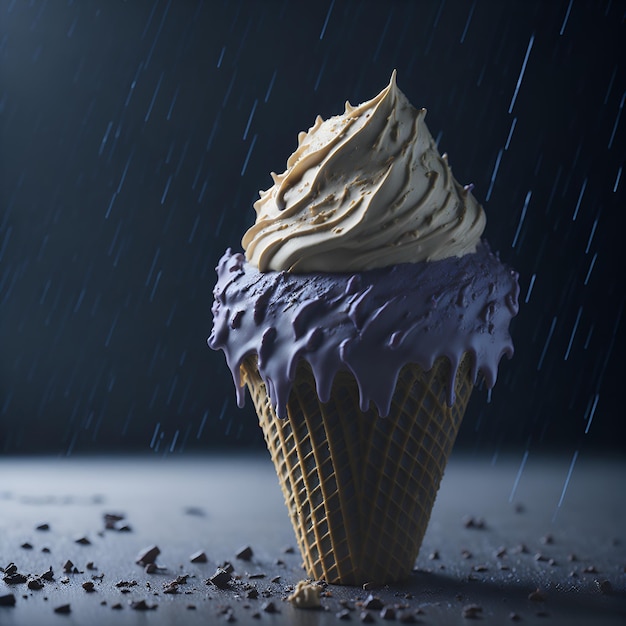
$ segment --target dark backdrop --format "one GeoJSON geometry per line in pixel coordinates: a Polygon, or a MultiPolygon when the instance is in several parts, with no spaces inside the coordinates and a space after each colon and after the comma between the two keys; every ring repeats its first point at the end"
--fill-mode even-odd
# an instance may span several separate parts
{"type": "Polygon", "coordinates": [[[472,182],[489,218],[486,235],[495,250],[521,273],[521,312],[512,325],[517,355],[501,365],[499,380],[489,399],[485,390],[474,393],[458,444],[495,454],[504,446],[623,447],[624,251],[624,125],[624,3],[614,1],[506,2],[472,1],[318,2],[208,1],[0,1],[0,451],[5,453],[152,450],[164,454],[214,446],[263,446],[250,401],[244,410],[236,409],[233,385],[222,354],[207,349],[215,264],[226,246],[236,247],[254,217],[252,203],[296,146],[296,133],[309,127],[318,113],[325,117],[342,112],[345,99],[355,104],[377,95],[397,67],[398,84],[415,106],[428,108],[428,124],[461,183],[472,182]]]}

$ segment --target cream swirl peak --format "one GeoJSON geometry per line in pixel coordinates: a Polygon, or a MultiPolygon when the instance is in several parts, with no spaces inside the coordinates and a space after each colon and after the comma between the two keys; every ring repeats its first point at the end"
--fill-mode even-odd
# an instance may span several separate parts
{"type": "Polygon", "coordinates": [[[454,179],[445,154],[441,156],[424,120],[427,110],[414,108],[397,86],[394,71],[387,87],[373,99],[355,107],[347,102],[343,115],[334,116],[325,121],[319,116],[307,133],[300,132],[298,149],[288,158],[286,171],[278,175],[272,173],[274,186],[262,193],[254,206],[257,213],[256,223],[245,233],[242,242],[248,262],[262,271],[322,272],[357,271],[409,262],[432,261],[474,252],[486,222],[484,211],[466,186],[462,186],[454,179]]]}

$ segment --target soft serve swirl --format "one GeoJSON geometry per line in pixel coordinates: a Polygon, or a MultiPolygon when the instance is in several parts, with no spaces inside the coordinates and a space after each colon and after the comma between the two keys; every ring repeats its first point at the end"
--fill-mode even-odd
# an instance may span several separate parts
{"type": "Polygon", "coordinates": [[[414,108],[396,85],[395,70],[388,86],[373,99],[354,108],[347,102],[344,114],[324,121],[319,117],[307,133],[300,132],[298,149],[288,158],[286,172],[272,175],[275,184],[254,204],[257,214],[256,223],[245,233],[242,242],[248,262],[262,271],[320,272],[357,271],[410,262],[433,261],[474,252],[485,226],[485,212],[469,191],[453,178],[445,153],[442,157],[424,121],[426,110],[414,108]]]}

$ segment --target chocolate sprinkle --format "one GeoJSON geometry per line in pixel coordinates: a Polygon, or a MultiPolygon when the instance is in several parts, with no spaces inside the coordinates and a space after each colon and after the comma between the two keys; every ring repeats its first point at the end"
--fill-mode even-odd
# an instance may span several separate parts
{"type": "Polygon", "coordinates": [[[40,579],[33,579],[28,581],[27,586],[30,590],[39,590],[43,588],[44,586],[40,579]]]}
{"type": "Polygon", "coordinates": [[[381,610],[384,606],[384,604],[379,597],[370,594],[363,603],[363,607],[366,609],[375,610],[381,610]]]}
{"type": "Polygon", "coordinates": [[[221,568],[218,568],[211,578],[208,579],[207,584],[211,583],[217,587],[223,589],[228,587],[231,580],[231,576],[230,573],[221,568]]]}
{"type": "Polygon", "coordinates": [[[262,605],[262,610],[267,613],[277,613],[279,612],[276,606],[273,601],[268,601],[262,605]]]}
{"type": "Polygon", "coordinates": [[[60,614],[68,614],[71,612],[71,608],[70,604],[64,604],[54,608],[54,612],[60,614]]]}
{"type": "Polygon", "coordinates": [[[160,553],[160,549],[155,545],[145,549],[137,556],[136,562],[141,565],[146,565],[155,563],[156,559],[160,553]]]}
{"type": "Polygon", "coordinates": [[[155,610],[157,607],[157,605],[151,605],[147,604],[145,600],[142,600],[131,602],[130,606],[132,610],[142,611],[155,610]]]}
{"type": "Polygon", "coordinates": [[[538,589],[535,590],[528,595],[528,600],[535,602],[543,602],[547,599],[544,593],[538,589]]]}
{"type": "Polygon", "coordinates": [[[198,551],[190,556],[190,562],[195,563],[206,563],[208,560],[207,556],[204,551],[198,551]]]}
{"type": "Polygon", "coordinates": [[[482,606],[475,604],[470,604],[463,607],[462,614],[464,618],[471,619],[475,619],[479,618],[482,614],[482,606]]]}
{"type": "Polygon", "coordinates": [[[6,607],[11,606],[15,606],[16,602],[16,599],[14,594],[10,593],[8,594],[0,595],[0,606],[6,607]]]}
{"type": "Polygon", "coordinates": [[[246,561],[252,560],[251,559],[253,555],[253,551],[250,546],[247,546],[242,548],[237,552],[236,557],[238,559],[246,561]]]}

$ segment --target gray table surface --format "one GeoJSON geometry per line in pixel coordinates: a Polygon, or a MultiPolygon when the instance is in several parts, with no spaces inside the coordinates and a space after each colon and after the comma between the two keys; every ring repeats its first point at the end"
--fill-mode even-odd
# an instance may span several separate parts
{"type": "Polygon", "coordinates": [[[285,599],[295,584],[306,577],[269,455],[188,457],[0,458],[0,567],[6,568],[12,561],[25,576],[35,577],[52,567],[55,579],[32,591],[24,584],[7,585],[0,574],[0,596],[14,594],[15,607],[0,607],[1,626],[27,626],[55,624],[134,625],[233,623],[320,625],[342,623],[336,615],[347,607],[349,620],[360,624],[367,612],[375,623],[388,623],[377,610],[363,609],[369,594],[376,595],[385,606],[397,608],[396,618],[409,613],[422,624],[466,624],[473,621],[465,609],[472,604],[477,621],[492,624],[543,624],[626,624],[626,460],[579,454],[572,468],[572,455],[541,456],[530,453],[488,459],[452,454],[413,575],[403,584],[369,590],[355,587],[328,586],[323,593],[321,611],[298,609],[285,599]],[[205,582],[223,561],[231,561],[237,576],[229,589],[220,590],[205,582]],[[159,547],[158,572],[149,574],[135,562],[139,552],[153,544],[159,547]],[[109,512],[125,516],[115,527],[128,525],[131,531],[105,530],[104,515],[109,512]],[[181,574],[190,575],[175,595],[164,593],[164,586],[181,574]],[[242,546],[251,546],[254,555],[249,562],[235,558],[242,546]],[[132,603],[142,600],[155,608],[148,611],[133,610],[132,603]],[[63,565],[69,558],[80,573],[63,574],[63,565]],[[190,556],[204,550],[207,563],[191,563],[190,556]],[[255,585],[260,597],[247,599],[245,589],[255,585]],[[72,612],[58,615],[53,609],[68,603],[72,612]],[[81,585],[92,580],[95,590],[89,594],[81,585]],[[484,528],[471,527],[467,520],[484,521],[484,528]],[[137,581],[132,587],[117,587],[119,581],[137,581]],[[265,611],[270,601],[277,608],[275,613],[265,611]],[[528,599],[538,589],[542,600],[528,599]],[[44,522],[49,530],[36,530],[44,522]]]}

